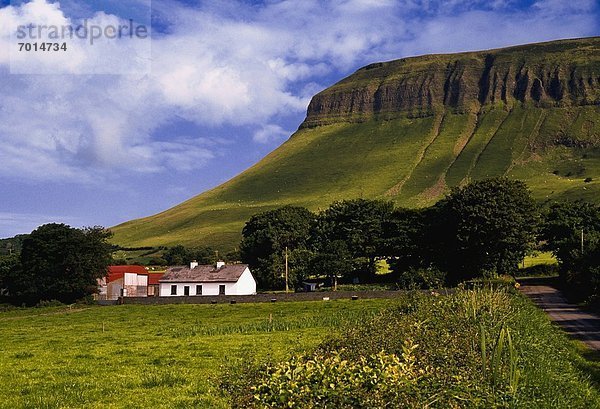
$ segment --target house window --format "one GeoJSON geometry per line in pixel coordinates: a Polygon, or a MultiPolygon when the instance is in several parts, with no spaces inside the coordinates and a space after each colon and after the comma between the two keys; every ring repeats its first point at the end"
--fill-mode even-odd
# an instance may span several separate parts
{"type": "Polygon", "coordinates": [[[202,285],[196,285],[196,295],[202,295],[202,285]]]}
{"type": "Polygon", "coordinates": [[[225,295],[225,285],[219,285],[219,295],[225,295]]]}
{"type": "Polygon", "coordinates": [[[185,296],[189,296],[190,294],[190,287],[188,286],[184,286],[184,294],[185,296]]]}
{"type": "Polygon", "coordinates": [[[177,295],[177,285],[171,285],[171,295],[177,295]]]}

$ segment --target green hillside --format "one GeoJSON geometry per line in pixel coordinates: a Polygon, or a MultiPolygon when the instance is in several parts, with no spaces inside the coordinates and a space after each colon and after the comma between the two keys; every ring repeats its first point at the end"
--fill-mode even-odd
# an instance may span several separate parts
{"type": "Polygon", "coordinates": [[[433,204],[452,187],[473,180],[502,175],[525,180],[539,201],[582,198],[600,202],[600,37],[530,45],[480,52],[418,57],[369,65],[315,96],[309,106],[306,120],[289,140],[254,166],[224,184],[157,215],[125,223],[113,228],[117,244],[132,246],[187,244],[204,244],[226,249],[236,247],[244,223],[252,214],[287,204],[302,205],[314,210],[327,207],[334,200],[359,197],[391,199],[399,205],[417,207],[433,204]]]}

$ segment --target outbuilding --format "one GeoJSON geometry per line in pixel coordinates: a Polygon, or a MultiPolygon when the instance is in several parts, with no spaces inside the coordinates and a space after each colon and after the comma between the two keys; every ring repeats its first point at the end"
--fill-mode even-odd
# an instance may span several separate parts
{"type": "Polygon", "coordinates": [[[182,266],[170,267],[159,281],[160,285],[159,295],[162,297],[220,295],[251,295],[256,294],[256,282],[247,264],[230,264],[228,265],[223,262],[217,262],[216,265],[199,265],[195,262],[191,262],[189,266],[182,266]]]}
{"type": "MultiPolygon", "coordinates": [[[[121,297],[145,297],[154,295],[149,293],[149,275],[148,270],[141,266],[109,266],[107,275],[103,279],[98,281],[99,289],[99,299],[104,300],[115,300],[121,297]]],[[[156,285],[157,279],[161,275],[151,274],[156,285]]]]}

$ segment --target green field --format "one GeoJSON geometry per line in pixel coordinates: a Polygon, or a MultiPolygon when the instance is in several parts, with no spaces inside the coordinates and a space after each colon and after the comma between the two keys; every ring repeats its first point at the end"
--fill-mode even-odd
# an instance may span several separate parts
{"type": "Polygon", "coordinates": [[[327,208],[333,201],[361,197],[393,200],[398,206],[419,207],[434,204],[453,187],[488,177],[507,176],[525,181],[539,201],[586,199],[597,203],[600,196],[600,72],[600,38],[570,40],[481,52],[415,57],[365,67],[316,95],[311,102],[306,120],[288,140],[256,164],[229,181],[159,214],[113,227],[115,243],[130,247],[167,245],[208,245],[226,252],[238,246],[243,225],[253,214],[289,204],[304,206],[314,211],[327,208]],[[531,89],[535,81],[544,82],[545,92],[542,99],[532,100],[531,89]],[[523,77],[517,85],[515,77],[523,77]]]}
{"type": "Polygon", "coordinates": [[[360,322],[384,307],[395,303],[391,300],[337,301],[269,304],[134,306],[95,307],[19,309],[0,313],[0,408],[132,408],[136,407],[169,408],[227,408],[227,402],[218,393],[215,382],[222,366],[240,359],[280,359],[296,351],[312,347],[344,325],[360,322]]]}
{"type": "Polygon", "coordinates": [[[540,252],[533,255],[526,256],[523,262],[519,267],[526,268],[535,266],[540,265],[553,265],[557,264],[557,259],[553,256],[551,252],[540,252]]]}
{"type": "MultiPolygon", "coordinates": [[[[249,304],[136,306],[128,305],[107,307],[85,306],[19,309],[0,312],[0,408],[227,408],[232,402],[218,389],[225,373],[241,381],[240,388],[252,386],[256,380],[248,371],[239,372],[241,362],[250,362],[256,365],[286,361],[293,355],[311,354],[316,346],[347,352],[349,358],[382,351],[402,357],[405,342],[414,344],[416,388],[401,389],[410,407],[422,407],[427,402],[440,400],[442,407],[468,408],[509,407],[546,408],[551,407],[588,408],[600,406],[600,396],[595,386],[599,380],[597,363],[587,349],[579,347],[551,324],[545,314],[522,296],[500,289],[494,290],[457,291],[451,295],[438,297],[416,293],[389,300],[350,300],[249,304]],[[498,347],[498,333],[509,327],[513,338],[505,347],[498,347]],[[512,373],[519,373],[519,378],[511,382],[512,373]]],[[[242,396],[248,389],[235,389],[242,396]]]]}

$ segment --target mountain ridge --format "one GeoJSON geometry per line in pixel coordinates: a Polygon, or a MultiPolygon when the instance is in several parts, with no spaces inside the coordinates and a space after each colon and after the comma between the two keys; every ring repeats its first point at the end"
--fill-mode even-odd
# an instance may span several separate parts
{"type": "Polygon", "coordinates": [[[389,119],[391,114],[407,114],[417,116],[429,116],[446,107],[462,112],[478,110],[486,106],[513,106],[517,103],[531,102],[534,106],[547,108],[583,105],[597,105],[600,101],[600,78],[595,76],[600,68],[597,59],[589,58],[598,53],[598,37],[582,39],[566,40],[482,51],[453,54],[433,54],[371,64],[359,69],[353,74],[314,96],[307,110],[307,117],[300,128],[323,125],[335,120],[351,120],[365,116],[378,115],[384,119],[389,119]],[[564,47],[574,43],[578,46],[578,61],[563,57],[564,47]],[[528,56],[514,56],[525,50],[528,56]],[[347,83],[351,85],[351,92],[346,88],[347,83]]]}
{"type": "Polygon", "coordinates": [[[432,205],[454,186],[491,176],[506,176],[526,180],[539,201],[581,198],[592,201],[600,200],[600,85],[600,36],[519,46],[502,49],[454,54],[436,54],[368,65],[314,96],[307,110],[307,117],[294,135],[256,164],[227,182],[156,215],[124,223],[113,228],[116,243],[129,246],[186,244],[193,245],[205,244],[228,249],[237,246],[243,224],[252,214],[288,204],[305,206],[313,210],[323,209],[336,200],[359,197],[389,199],[402,206],[415,207],[432,205]]]}

